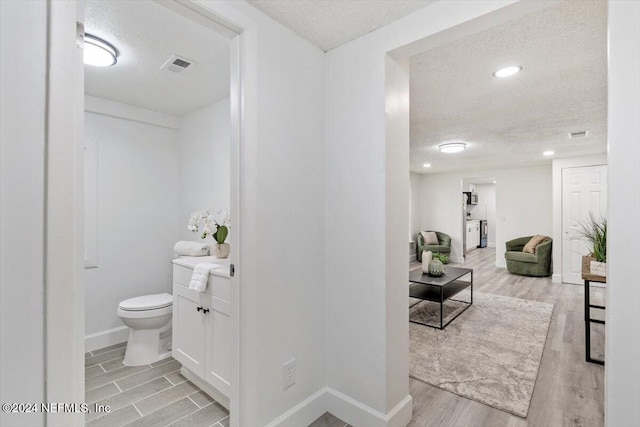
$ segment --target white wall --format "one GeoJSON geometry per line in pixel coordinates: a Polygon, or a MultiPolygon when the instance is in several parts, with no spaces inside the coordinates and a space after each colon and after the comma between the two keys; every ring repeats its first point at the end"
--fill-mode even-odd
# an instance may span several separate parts
{"type": "Polygon", "coordinates": [[[421,175],[416,173],[410,173],[409,176],[409,234],[409,257],[411,261],[416,259],[416,253],[415,246],[417,239],[417,234],[421,231],[420,227],[421,223],[420,208],[421,210],[420,202],[420,183],[421,175]]]}
{"type": "Polygon", "coordinates": [[[562,232],[562,170],[565,168],[600,165],[607,165],[607,154],[600,155],[561,159],[554,159],[552,164],[553,172],[553,237],[554,241],[553,260],[553,268],[554,272],[553,277],[553,282],[562,282],[562,250],[564,242],[564,238],[562,232]]]}
{"type": "MultiPolygon", "coordinates": [[[[552,236],[553,231],[552,220],[552,174],[551,167],[543,167],[539,168],[525,168],[501,171],[497,171],[494,175],[497,181],[496,188],[496,266],[506,267],[504,255],[506,241],[519,237],[538,234],[552,236]]],[[[553,251],[557,250],[554,245],[553,251]]]]}
{"type": "MultiPolygon", "coordinates": [[[[44,268],[44,196],[46,60],[47,6],[44,2],[1,1],[0,6],[0,151],[0,395],[1,402],[42,402],[44,398],[44,284],[43,280],[44,268]],[[25,33],[24,27],[33,27],[25,33]]],[[[23,426],[44,425],[43,414],[17,414],[1,411],[0,425],[23,426]]]]}
{"type": "MultiPolygon", "coordinates": [[[[85,137],[88,145],[97,147],[98,169],[98,255],[98,268],[86,269],[86,329],[88,350],[107,344],[110,336],[117,342],[127,338],[127,331],[116,314],[118,303],[124,299],[152,293],[171,292],[173,246],[178,237],[179,166],[178,157],[178,134],[171,120],[163,126],[142,121],[133,121],[136,117],[128,114],[126,119],[94,112],[85,112],[85,137]],[[109,330],[118,329],[125,331],[115,335],[108,335],[109,330]]],[[[109,101],[110,108],[128,111],[130,106],[109,101]]]]}
{"type": "Polygon", "coordinates": [[[420,228],[426,230],[433,230],[443,232],[449,235],[452,239],[450,257],[451,262],[463,262],[464,258],[463,235],[463,214],[462,183],[463,173],[453,174],[425,174],[421,176],[420,187],[420,228]]]}
{"type": "MultiPolygon", "coordinates": [[[[230,112],[229,97],[208,106],[190,113],[180,118],[179,125],[179,141],[178,145],[180,168],[179,238],[183,240],[200,240],[200,236],[187,230],[188,220],[191,212],[203,209],[210,209],[214,212],[224,209],[230,210],[230,112]]],[[[212,242],[211,238],[206,239],[212,242]]]]}
{"type": "MultiPolygon", "coordinates": [[[[442,231],[452,236],[452,259],[456,262],[461,262],[463,251],[462,211],[460,197],[463,179],[468,176],[490,176],[496,178],[495,191],[495,229],[496,265],[505,268],[504,251],[506,241],[527,235],[542,234],[553,236],[552,217],[552,167],[529,168],[459,172],[442,174],[426,174],[421,177],[421,228],[442,231]]],[[[476,191],[482,186],[477,184],[476,191]]]]}
{"type": "Polygon", "coordinates": [[[637,218],[640,207],[640,121],[640,6],[640,2],[609,1],[608,129],[609,151],[609,181],[608,274],[606,312],[605,425],[609,427],[640,425],[640,314],[640,270],[637,263],[640,258],[640,225],[637,218]]]}
{"type": "Polygon", "coordinates": [[[420,188],[421,174],[413,173],[409,173],[410,187],[410,194],[409,207],[410,205],[409,222],[410,232],[409,236],[410,240],[415,240],[418,233],[421,231],[420,226],[420,188]]]}

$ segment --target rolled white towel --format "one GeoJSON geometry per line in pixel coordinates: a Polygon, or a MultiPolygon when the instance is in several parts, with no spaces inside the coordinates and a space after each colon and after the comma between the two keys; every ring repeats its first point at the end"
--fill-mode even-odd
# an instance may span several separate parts
{"type": "Polygon", "coordinates": [[[206,243],[191,241],[178,241],[174,246],[174,252],[176,256],[208,256],[209,254],[210,246],[206,243]]]}
{"type": "Polygon", "coordinates": [[[202,292],[206,289],[209,273],[213,269],[220,268],[220,265],[212,263],[200,263],[195,266],[189,286],[189,288],[197,291],[202,292]]]}

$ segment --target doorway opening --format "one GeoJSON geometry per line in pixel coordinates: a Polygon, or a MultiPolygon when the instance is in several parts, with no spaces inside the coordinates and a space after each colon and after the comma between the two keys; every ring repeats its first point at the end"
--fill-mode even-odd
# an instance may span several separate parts
{"type": "Polygon", "coordinates": [[[240,29],[205,8],[171,2],[88,2],[84,10],[85,47],[97,40],[113,49],[115,63],[105,67],[85,66],[84,79],[85,239],[84,246],[85,276],[85,384],[86,400],[111,409],[111,413],[97,411],[87,415],[87,420],[117,416],[160,418],[167,423],[167,416],[183,420],[205,415],[229,423],[229,410],[239,405],[239,314],[239,274],[234,274],[240,255],[240,197],[239,193],[241,108],[240,29]],[[189,277],[197,265],[213,263],[203,289],[189,289],[189,277]],[[123,402],[121,394],[136,389],[136,402],[123,402]],[[156,323],[151,329],[141,323],[149,320],[156,323]]]}
{"type": "MultiPolygon", "coordinates": [[[[552,406],[564,413],[579,410],[576,406],[548,400],[537,412],[536,403],[547,399],[543,396],[533,397],[544,375],[518,379],[518,384],[528,389],[525,403],[517,396],[483,397],[482,385],[473,390],[477,378],[488,378],[495,365],[483,368],[478,353],[490,359],[507,346],[512,350],[536,341],[539,360],[535,373],[562,370],[576,388],[588,388],[578,376],[569,374],[577,363],[583,363],[583,346],[573,344],[561,350],[570,362],[559,365],[543,361],[542,354],[549,354],[547,331],[561,339],[564,319],[581,324],[581,288],[556,283],[565,264],[562,216],[573,196],[564,194],[562,172],[573,166],[599,167],[607,161],[607,4],[594,2],[580,5],[564,2],[518,13],[519,5],[506,6],[499,14],[495,12],[392,52],[392,57],[405,66],[409,78],[410,116],[410,235],[418,241],[423,231],[433,231],[450,236],[450,263],[439,278],[430,277],[432,271],[410,259],[410,296],[415,298],[409,310],[409,367],[411,388],[445,397],[448,391],[489,406],[492,416],[506,420],[505,411],[533,422],[552,406]],[[530,304],[556,304],[556,312],[546,311],[543,332],[536,338],[488,346],[467,332],[478,325],[498,340],[510,334],[488,319],[480,319],[490,306],[506,296],[530,304]],[[523,249],[535,236],[543,246],[537,254],[523,249]],[[581,98],[586,85],[593,94],[579,104],[563,105],[567,100],[581,98]],[[432,370],[424,369],[432,359],[449,361],[432,370]],[[487,220],[486,249],[482,248],[481,223],[487,220]],[[498,70],[510,66],[519,71],[505,78],[498,70]],[[568,76],[585,79],[585,84],[567,85],[568,76]],[[531,264],[520,269],[511,268],[513,260],[531,264]],[[432,325],[437,322],[435,334],[419,323],[432,325]],[[446,385],[465,383],[465,391],[446,385]],[[551,23],[560,16],[568,16],[557,26],[551,23]],[[592,22],[588,31],[583,25],[586,19],[592,22]],[[562,311],[562,322],[558,322],[558,306],[562,311]],[[452,271],[451,280],[446,279],[448,267],[452,271]],[[521,412],[511,404],[526,406],[521,412]],[[569,63],[564,51],[572,51],[569,63]],[[582,73],[587,67],[596,73],[582,73]],[[515,13],[505,19],[508,9],[515,13]]],[[[595,210],[606,213],[601,196],[587,207],[576,206],[581,214],[570,219],[572,224],[595,210]]],[[[440,413],[431,401],[414,399],[414,405],[436,417],[440,413]]],[[[593,349],[602,355],[604,349],[604,329],[593,334],[593,349]]],[[[604,406],[596,403],[594,419],[604,420],[604,406]]],[[[565,386],[552,379],[541,387],[554,389],[565,386]]],[[[605,387],[598,387],[597,394],[601,403],[605,387]]],[[[601,186],[606,182],[601,173],[595,183],[601,186]]],[[[583,180],[587,192],[594,186],[583,180]]],[[[506,314],[508,307],[497,311],[506,314]]],[[[597,377],[603,382],[603,371],[597,377]]],[[[605,298],[603,291],[596,298],[605,298]]]]}
{"type": "Polygon", "coordinates": [[[496,244],[497,227],[496,218],[496,186],[497,182],[494,177],[489,177],[485,178],[464,178],[462,182],[466,201],[463,205],[463,244],[465,256],[470,251],[488,248],[494,248],[496,244]]]}

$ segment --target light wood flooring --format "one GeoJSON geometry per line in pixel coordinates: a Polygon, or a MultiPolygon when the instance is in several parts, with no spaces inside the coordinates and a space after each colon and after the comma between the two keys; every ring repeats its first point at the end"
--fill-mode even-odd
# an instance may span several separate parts
{"type": "MultiPolygon", "coordinates": [[[[550,278],[534,278],[512,275],[505,269],[495,267],[495,248],[484,248],[469,252],[463,266],[474,269],[474,291],[538,301],[555,304],[539,371],[527,418],[521,418],[410,378],[410,393],[413,398],[413,417],[409,427],[437,426],[538,427],[574,426],[597,427],[604,425],[604,367],[585,362],[584,345],[584,287],[579,285],[552,283],[550,278]]],[[[592,357],[602,358],[604,346],[604,325],[592,324],[592,357]]],[[[312,427],[343,427],[343,422],[330,414],[326,414],[313,423],[312,427]]],[[[604,305],[604,288],[592,288],[592,303],[604,305]]],[[[593,309],[592,318],[602,318],[602,314],[593,309]]],[[[416,268],[420,265],[415,261],[409,268],[416,268]]]]}
{"type": "Polygon", "coordinates": [[[116,427],[120,426],[143,427],[185,426],[194,427],[229,427],[229,412],[179,373],[180,363],[170,357],[150,365],[129,367],[122,364],[126,343],[116,345],[85,354],[85,399],[91,409],[95,403],[110,406],[111,410],[107,413],[89,412],[85,418],[87,426],[97,426],[116,427]]]}

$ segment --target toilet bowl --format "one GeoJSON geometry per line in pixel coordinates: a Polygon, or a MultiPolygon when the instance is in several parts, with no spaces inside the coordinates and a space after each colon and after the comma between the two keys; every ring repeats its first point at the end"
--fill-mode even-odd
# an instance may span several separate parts
{"type": "Polygon", "coordinates": [[[117,313],[124,324],[130,328],[129,338],[126,349],[123,364],[129,366],[137,366],[149,364],[171,355],[171,333],[173,296],[167,293],[147,295],[124,300],[120,302],[117,313]]]}

